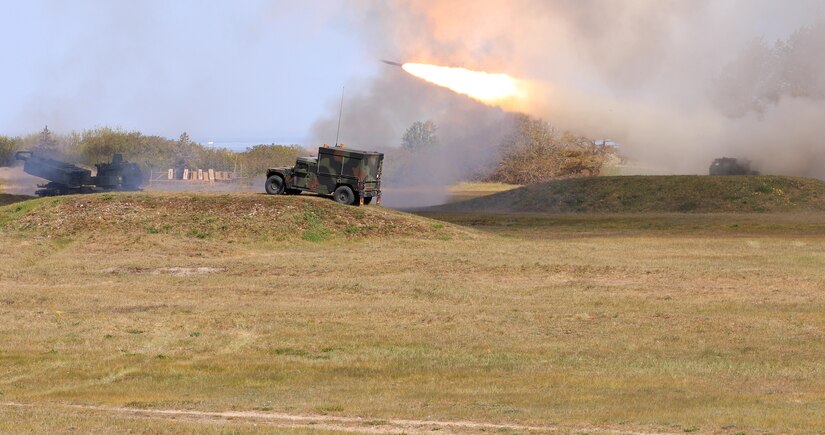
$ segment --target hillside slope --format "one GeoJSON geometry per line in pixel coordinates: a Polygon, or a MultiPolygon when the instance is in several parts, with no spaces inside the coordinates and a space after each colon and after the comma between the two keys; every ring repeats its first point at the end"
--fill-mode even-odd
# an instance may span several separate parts
{"type": "Polygon", "coordinates": [[[134,235],[157,234],[204,239],[254,241],[303,239],[313,241],[332,239],[395,236],[414,236],[418,238],[444,238],[463,231],[458,228],[413,215],[375,206],[361,207],[343,206],[329,199],[307,195],[295,196],[275,196],[245,193],[221,194],[191,193],[114,193],[106,194],[76,195],[35,199],[0,207],[0,231],[20,231],[48,237],[65,237],[86,236],[103,238],[120,235],[134,235]]]}
{"type": "Polygon", "coordinates": [[[466,201],[435,207],[429,210],[444,212],[530,212],[563,213],[591,212],[597,213],[676,212],[767,212],[820,211],[825,210],[825,181],[813,179],[775,176],[737,176],[725,177],[703,176],[614,176],[570,179],[537,184],[466,201]]]}
{"type": "Polygon", "coordinates": [[[0,193],[0,206],[3,206],[32,199],[36,198],[35,197],[27,195],[12,194],[4,193],[0,193]]]}

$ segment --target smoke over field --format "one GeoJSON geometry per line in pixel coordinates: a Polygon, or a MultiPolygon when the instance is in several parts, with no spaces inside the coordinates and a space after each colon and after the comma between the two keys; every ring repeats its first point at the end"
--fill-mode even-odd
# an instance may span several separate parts
{"type": "Polygon", "coordinates": [[[16,194],[21,195],[33,195],[38,185],[46,182],[46,180],[24,173],[21,165],[16,167],[0,167],[0,193],[16,194]]]}
{"type": "MultiPolygon", "coordinates": [[[[772,0],[690,1],[661,0],[497,1],[462,0],[442,2],[412,0],[387,3],[361,2],[362,29],[377,58],[455,66],[494,73],[506,73],[529,86],[528,98],[491,107],[408,75],[389,65],[373,80],[347,90],[341,140],[366,147],[398,144],[404,129],[416,120],[432,119],[440,127],[442,150],[438,161],[452,163],[427,170],[428,176],[448,182],[470,173],[480,162],[471,152],[491,157],[509,126],[508,112],[523,112],[546,119],[559,128],[596,138],[608,138],[619,142],[624,155],[666,173],[704,173],[712,159],[723,155],[749,157],[763,172],[825,177],[825,123],[820,122],[825,114],[825,63],[819,54],[825,47],[822,2],[810,1],[781,2],[772,0]]],[[[330,114],[316,123],[313,130],[318,141],[328,141],[337,120],[337,110],[330,109],[330,114]]]]}

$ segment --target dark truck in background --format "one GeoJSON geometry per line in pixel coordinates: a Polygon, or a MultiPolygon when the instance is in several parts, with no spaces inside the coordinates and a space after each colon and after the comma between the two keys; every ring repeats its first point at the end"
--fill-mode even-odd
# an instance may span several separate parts
{"type": "Polygon", "coordinates": [[[305,191],[325,195],[332,195],[334,200],[340,203],[350,205],[368,205],[375,199],[376,203],[380,204],[381,189],[380,191],[381,175],[384,153],[347,149],[342,145],[330,148],[326,146],[319,147],[317,157],[299,157],[293,167],[279,167],[267,169],[265,189],[268,194],[299,194],[305,191]]]}
{"type": "Polygon", "coordinates": [[[121,154],[114,154],[111,162],[95,164],[97,174],[93,176],[91,170],[69,163],[39,155],[32,151],[18,151],[15,155],[16,160],[24,161],[23,171],[28,174],[48,180],[47,184],[39,184],[35,194],[42,197],[75,194],[118,191],[138,191],[143,181],[143,175],[138,165],[124,160],[121,154]]]}
{"type": "Polygon", "coordinates": [[[751,169],[751,162],[746,159],[741,159],[725,157],[714,159],[709,169],[709,175],[716,176],[752,175],[760,175],[760,172],[751,169]]]}

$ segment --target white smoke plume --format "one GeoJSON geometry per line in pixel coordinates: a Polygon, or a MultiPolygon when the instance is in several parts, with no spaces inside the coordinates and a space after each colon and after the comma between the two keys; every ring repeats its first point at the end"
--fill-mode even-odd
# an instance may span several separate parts
{"type": "MultiPolygon", "coordinates": [[[[619,142],[625,155],[662,173],[705,173],[713,158],[726,156],[750,158],[763,172],[825,177],[825,122],[825,96],[800,93],[783,94],[761,109],[733,116],[720,109],[720,95],[727,95],[720,86],[751,78],[745,77],[719,82],[726,67],[738,59],[753,40],[760,37],[770,47],[802,28],[818,24],[823,16],[823,3],[815,0],[780,1],[776,0],[510,0],[453,0],[448,1],[402,0],[391,2],[360,2],[361,27],[377,59],[386,58],[407,62],[433,63],[508,74],[532,84],[527,105],[504,108],[544,118],[557,127],[594,138],[608,138],[619,142]]],[[[399,68],[385,67],[375,80],[348,89],[342,126],[342,141],[360,147],[398,144],[405,128],[415,121],[431,119],[440,126],[444,151],[439,162],[452,162],[446,169],[429,168],[429,176],[449,182],[466,175],[467,153],[494,154],[500,137],[508,128],[506,113],[405,75],[399,68]]],[[[330,142],[337,122],[337,106],[314,126],[315,139],[330,142]]],[[[825,75],[825,62],[813,67],[825,75]]],[[[825,47],[825,39],[820,39],[819,52],[825,47]]]]}

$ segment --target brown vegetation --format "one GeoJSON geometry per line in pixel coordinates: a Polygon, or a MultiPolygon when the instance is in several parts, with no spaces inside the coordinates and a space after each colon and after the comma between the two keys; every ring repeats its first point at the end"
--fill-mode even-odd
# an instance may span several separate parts
{"type": "Polygon", "coordinates": [[[512,184],[531,184],[569,177],[600,175],[603,167],[610,157],[615,155],[615,148],[605,143],[598,144],[591,139],[566,132],[561,132],[543,120],[524,115],[519,115],[513,132],[500,147],[501,159],[493,171],[486,179],[490,181],[512,184]]]}

